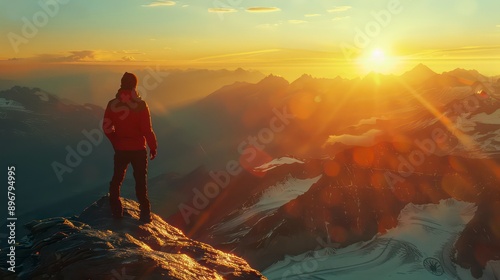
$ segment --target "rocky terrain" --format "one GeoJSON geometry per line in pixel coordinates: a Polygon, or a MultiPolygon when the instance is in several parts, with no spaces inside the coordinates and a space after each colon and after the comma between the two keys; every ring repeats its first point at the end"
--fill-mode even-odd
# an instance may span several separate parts
{"type": "MultiPolygon", "coordinates": [[[[206,244],[189,239],[181,231],[167,223],[154,213],[152,223],[143,224],[138,220],[139,214],[138,204],[131,200],[123,199],[125,217],[120,220],[112,220],[107,197],[103,197],[84,210],[81,215],[69,218],[58,217],[32,222],[26,225],[30,233],[18,245],[16,251],[16,273],[9,272],[3,267],[0,273],[0,279],[266,279],[259,272],[253,269],[242,258],[217,250],[206,244]]],[[[7,255],[4,248],[1,253],[3,258],[7,255]]],[[[6,263],[6,259],[0,259],[2,263],[6,263]]]]}

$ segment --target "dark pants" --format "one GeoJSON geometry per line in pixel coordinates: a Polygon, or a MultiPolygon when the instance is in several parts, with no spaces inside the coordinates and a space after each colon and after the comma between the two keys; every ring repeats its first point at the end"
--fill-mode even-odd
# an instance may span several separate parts
{"type": "Polygon", "coordinates": [[[130,151],[116,150],[114,157],[114,173],[110,185],[109,194],[111,210],[114,216],[123,216],[123,211],[120,199],[120,188],[125,176],[128,165],[130,162],[134,170],[133,174],[135,179],[135,186],[136,196],[140,204],[141,216],[148,216],[150,213],[150,204],[147,191],[147,167],[148,163],[147,150],[130,151]]]}

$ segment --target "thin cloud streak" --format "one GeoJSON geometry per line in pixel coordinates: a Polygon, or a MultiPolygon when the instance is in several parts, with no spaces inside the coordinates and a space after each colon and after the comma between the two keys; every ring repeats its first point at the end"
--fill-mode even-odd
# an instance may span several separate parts
{"type": "Polygon", "coordinates": [[[20,60],[37,62],[50,63],[67,63],[90,62],[114,62],[125,61],[129,62],[134,61],[138,61],[134,55],[143,55],[146,53],[135,51],[121,50],[115,51],[93,50],[73,50],[69,51],[57,53],[46,53],[40,54],[30,57],[20,59],[20,60]]]}
{"type": "Polygon", "coordinates": [[[237,10],[233,8],[209,8],[208,11],[210,13],[230,13],[237,12],[237,10]]]}
{"type": "Polygon", "coordinates": [[[236,57],[244,57],[244,56],[260,54],[265,53],[279,52],[281,50],[279,49],[265,49],[267,50],[262,50],[246,52],[233,53],[227,54],[210,56],[197,59],[194,61],[199,61],[215,59],[223,58],[236,57]]]}
{"type": "Polygon", "coordinates": [[[457,48],[439,49],[434,49],[428,50],[414,54],[414,55],[411,56],[426,56],[435,55],[456,54],[461,54],[478,52],[491,51],[500,52],[500,45],[492,45],[488,46],[469,46],[457,48]]]}
{"type": "Polygon", "coordinates": [[[176,5],[176,2],[174,1],[156,1],[149,4],[143,5],[140,6],[145,7],[159,7],[168,6],[172,6],[176,5]]]}
{"type": "Polygon", "coordinates": [[[261,13],[274,12],[281,11],[281,9],[277,7],[250,7],[245,10],[248,12],[257,13],[261,13]]]}

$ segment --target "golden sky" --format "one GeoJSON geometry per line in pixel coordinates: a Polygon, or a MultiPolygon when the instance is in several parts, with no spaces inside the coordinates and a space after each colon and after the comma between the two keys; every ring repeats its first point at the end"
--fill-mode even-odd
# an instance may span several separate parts
{"type": "Polygon", "coordinates": [[[320,76],[349,76],[362,75],[368,72],[399,73],[421,62],[439,71],[460,67],[477,69],[485,74],[498,75],[500,58],[500,1],[480,0],[372,0],[291,0],[287,1],[237,0],[198,1],[192,0],[166,1],[128,0],[89,0],[83,1],[67,0],[17,1],[1,0],[3,7],[0,11],[0,57],[2,68],[14,63],[33,64],[64,63],[127,64],[156,64],[184,68],[247,68],[279,73],[295,73],[306,72],[320,76]]]}

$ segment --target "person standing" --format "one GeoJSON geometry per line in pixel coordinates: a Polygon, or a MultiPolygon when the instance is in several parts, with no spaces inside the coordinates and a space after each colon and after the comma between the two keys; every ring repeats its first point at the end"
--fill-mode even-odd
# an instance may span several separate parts
{"type": "Polygon", "coordinates": [[[114,149],[114,170],[109,189],[109,199],[111,210],[113,217],[118,219],[123,217],[123,209],[120,197],[120,189],[126,173],[128,165],[132,164],[135,183],[136,196],[140,205],[140,220],[144,222],[151,222],[151,208],[147,188],[147,174],[148,160],[147,147],[149,147],[151,161],[157,156],[157,139],[152,127],[150,112],[147,104],[141,98],[137,91],[137,87],[138,79],[134,74],[126,72],[121,79],[121,85],[114,99],[109,101],[106,108],[103,121],[103,131],[111,143],[114,149]]]}

